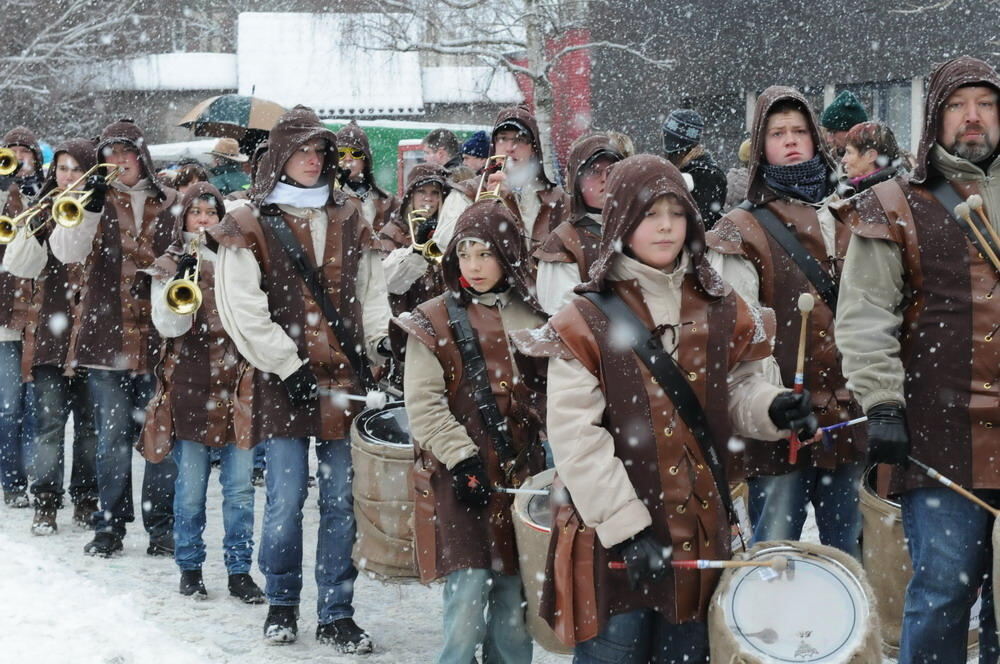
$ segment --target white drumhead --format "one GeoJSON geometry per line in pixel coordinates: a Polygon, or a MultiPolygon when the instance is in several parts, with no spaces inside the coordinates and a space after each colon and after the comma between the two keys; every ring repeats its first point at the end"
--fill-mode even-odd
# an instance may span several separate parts
{"type": "Polygon", "coordinates": [[[779,574],[770,568],[736,568],[729,584],[729,591],[721,600],[725,623],[746,653],[764,662],[827,663],[842,662],[864,639],[868,619],[869,605],[861,584],[851,572],[839,563],[820,554],[807,554],[793,547],[781,546],[760,550],[752,559],[761,561],[783,555],[790,561],[789,569],[779,574]]]}

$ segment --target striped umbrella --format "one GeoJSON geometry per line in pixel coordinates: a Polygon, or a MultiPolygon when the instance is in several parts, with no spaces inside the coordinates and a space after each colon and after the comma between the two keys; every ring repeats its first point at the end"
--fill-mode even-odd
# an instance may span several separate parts
{"type": "Polygon", "coordinates": [[[229,94],[212,97],[204,100],[191,109],[178,124],[192,130],[196,136],[229,137],[241,140],[250,129],[268,132],[286,109],[273,102],[254,97],[235,94],[229,94]]]}

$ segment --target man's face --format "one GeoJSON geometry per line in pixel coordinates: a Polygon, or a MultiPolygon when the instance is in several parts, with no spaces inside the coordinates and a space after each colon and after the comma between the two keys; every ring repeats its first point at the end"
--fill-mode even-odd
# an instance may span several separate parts
{"type": "Polygon", "coordinates": [[[130,187],[137,184],[145,175],[137,149],[127,143],[114,143],[105,147],[102,154],[102,161],[117,166],[122,170],[118,180],[124,185],[130,187]]]}
{"type": "Polygon", "coordinates": [[[425,162],[433,165],[444,166],[450,159],[449,153],[443,148],[434,149],[423,143],[421,147],[423,151],[425,162]]]}
{"type": "Polygon", "coordinates": [[[318,183],[323,171],[327,153],[327,143],[324,139],[316,138],[305,143],[289,157],[284,166],[283,176],[304,187],[313,187],[318,183]]]}
{"type": "Polygon", "coordinates": [[[531,136],[512,129],[498,131],[494,139],[495,149],[494,153],[507,156],[509,161],[508,168],[514,165],[519,165],[531,161],[534,156],[531,136]]]}
{"type": "Polygon", "coordinates": [[[482,158],[469,154],[463,154],[463,165],[470,169],[475,173],[479,173],[486,163],[486,158],[482,158]]]}
{"type": "Polygon", "coordinates": [[[1000,118],[998,118],[998,92],[991,87],[985,86],[969,86],[958,89],[948,97],[941,109],[937,140],[949,153],[973,162],[981,161],[993,153],[996,148],[1000,134],[1000,118]]]}
{"type": "Polygon", "coordinates": [[[606,195],[605,190],[609,169],[617,161],[608,156],[602,156],[592,161],[581,171],[578,182],[579,191],[586,206],[595,209],[603,208],[606,195]]]}
{"type": "Polygon", "coordinates": [[[846,146],[846,142],[849,131],[845,130],[837,131],[827,130],[825,136],[826,142],[831,152],[839,154],[842,153],[846,146]]]}
{"type": "Polygon", "coordinates": [[[20,169],[17,173],[18,177],[34,175],[37,167],[35,156],[31,149],[20,145],[14,145],[9,148],[15,153],[21,165],[20,169]]]}
{"type": "Polygon", "coordinates": [[[765,157],[769,165],[780,166],[798,164],[812,159],[815,155],[815,147],[808,123],[803,113],[797,110],[789,110],[771,114],[767,120],[765,134],[765,157]]]}

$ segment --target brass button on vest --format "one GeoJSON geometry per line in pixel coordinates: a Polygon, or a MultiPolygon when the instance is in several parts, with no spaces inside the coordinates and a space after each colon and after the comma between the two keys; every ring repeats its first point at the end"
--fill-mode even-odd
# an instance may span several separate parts
{"type": "Polygon", "coordinates": [[[684,541],[682,545],[682,549],[687,552],[690,552],[693,548],[693,544],[689,541],[684,541]]]}

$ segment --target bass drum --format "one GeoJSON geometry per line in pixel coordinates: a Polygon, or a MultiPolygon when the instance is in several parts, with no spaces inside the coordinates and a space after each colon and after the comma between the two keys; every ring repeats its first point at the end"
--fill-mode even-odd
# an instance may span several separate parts
{"type": "MultiPolygon", "coordinates": [[[[862,562],[876,597],[882,629],[882,642],[884,654],[895,658],[899,651],[905,593],[912,574],[911,560],[906,546],[900,505],[881,496],[877,489],[879,482],[877,466],[873,466],[866,471],[860,490],[859,501],[863,524],[862,562]]],[[[972,610],[968,643],[970,656],[978,649],[979,613],[981,602],[977,601],[972,610]]],[[[994,543],[998,536],[994,529],[994,543]]]]}
{"type": "MultiPolygon", "coordinates": [[[[533,495],[521,493],[515,495],[512,510],[514,529],[519,558],[519,568],[527,604],[527,627],[530,634],[544,649],[554,653],[569,654],[574,650],[562,644],[548,625],[539,615],[539,608],[551,535],[553,516],[548,495],[533,495]]],[[[520,488],[538,490],[551,490],[556,469],[548,469],[529,478],[520,488]]]]}
{"type": "Polygon", "coordinates": [[[380,580],[399,582],[414,580],[418,577],[415,558],[413,526],[413,488],[410,476],[414,455],[407,416],[403,402],[394,402],[379,410],[365,410],[354,419],[351,431],[351,453],[354,472],[353,487],[354,509],[357,525],[357,537],[353,548],[352,557],[357,568],[380,580]]]}
{"type": "Polygon", "coordinates": [[[710,605],[708,622],[711,661],[727,664],[769,664],[773,662],[799,662],[817,664],[868,664],[881,661],[878,620],[871,589],[860,566],[853,558],[831,547],[809,543],[781,541],[759,543],[739,558],[761,562],[783,557],[787,564],[783,572],[767,567],[738,567],[725,569],[710,605]]]}

